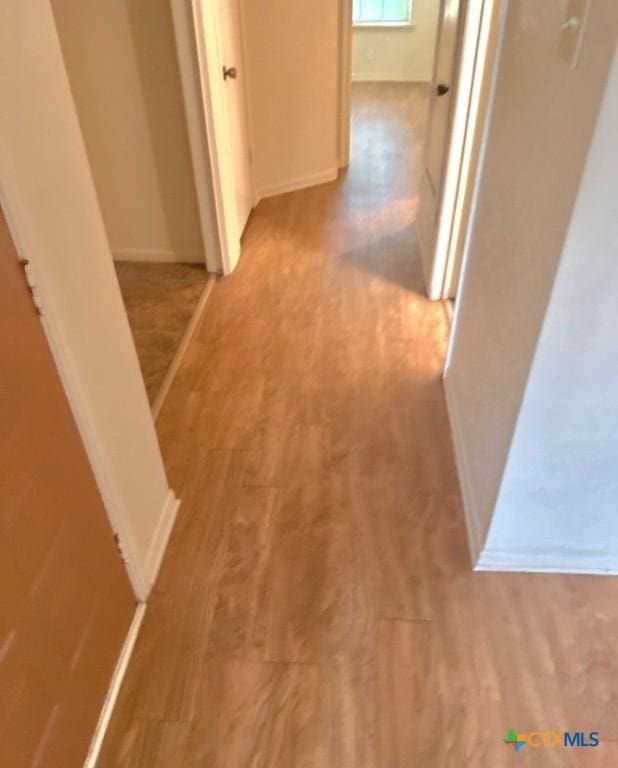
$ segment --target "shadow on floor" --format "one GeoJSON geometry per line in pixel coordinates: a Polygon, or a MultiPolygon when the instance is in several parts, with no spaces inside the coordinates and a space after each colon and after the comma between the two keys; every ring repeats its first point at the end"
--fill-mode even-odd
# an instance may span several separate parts
{"type": "Polygon", "coordinates": [[[383,236],[376,240],[365,243],[361,246],[345,252],[341,256],[342,260],[357,269],[363,270],[412,293],[416,293],[423,298],[427,297],[415,230],[411,222],[403,229],[383,236]]]}

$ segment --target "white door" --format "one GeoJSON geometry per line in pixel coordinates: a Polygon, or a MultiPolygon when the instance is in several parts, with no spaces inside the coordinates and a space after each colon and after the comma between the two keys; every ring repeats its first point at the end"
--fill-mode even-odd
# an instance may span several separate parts
{"type": "Polygon", "coordinates": [[[437,220],[442,190],[445,162],[448,146],[451,117],[452,96],[456,77],[461,0],[443,0],[437,40],[429,116],[424,153],[424,171],[421,182],[419,209],[417,219],[417,228],[426,281],[430,283],[433,272],[433,262],[437,220]]]}
{"type": "Polygon", "coordinates": [[[242,22],[240,0],[216,0],[217,4],[220,50],[224,82],[224,98],[227,115],[227,128],[234,178],[234,187],[238,224],[238,234],[242,235],[254,202],[246,94],[247,82],[243,53],[242,22]]]}

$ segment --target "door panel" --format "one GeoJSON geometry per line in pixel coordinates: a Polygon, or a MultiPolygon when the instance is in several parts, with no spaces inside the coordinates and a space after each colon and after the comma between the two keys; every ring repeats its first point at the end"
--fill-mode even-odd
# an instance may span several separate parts
{"type": "Polygon", "coordinates": [[[423,264],[427,282],[431,279],[437,219],[442,190],[443,177],[448,146],[451,112],[457,65],[457,56],[460,33],[461,0],[443,0],[436,49],[433,81],[428,124],[425,142],[424,160],[425,164],[419,204],[418,225],[423,264]],[[448,91],[439,96],[438,85],[447,86],[448,91]]]}
{"type": "Polygon", "coordinates": [[[425,161],[428,175],[436,194],[440,191],[447,145],[450,113],[453,91],[458,35],[459,8],[460,0],[446,0],[443,9],[436,52],[436,59],[430,109],[430,115],[425,150],[425,161]],[[441,83],[449,88],[448,92],[442,95],[438,95],[438,87],[441,83]]]}
{"type": "Polygon", "coordinates": [[[244,61],[240,0],[217,0],[217,5],[222,63],[224,67],[236,69],[236,78],[229,77],[225,79],[224,89],[230,147],[234,172],[234,181],[239,235],[243,232],[253,205],[253,190],[246,93],[247,82],[244,61]]]}
{"type": "Polygon", "coordinates": [[[72,768],[82,766],[112,674],[135,608],[135,600],[98,489],[4,219],[0,211],[0,479],[0,739],[3,768],[22,768],[31,766],[72,768]]]}

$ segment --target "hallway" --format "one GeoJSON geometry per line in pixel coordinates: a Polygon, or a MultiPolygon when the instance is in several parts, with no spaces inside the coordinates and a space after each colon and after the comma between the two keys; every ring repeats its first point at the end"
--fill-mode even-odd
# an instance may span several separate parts
{"type": "Polygon", "coordinates": [[[472,573],[441,380],[448,329],[444,307],[426,300],[413,225],[428,92],[426,86],[354,86],[352,165],[335,183],[262,201],[250,219],[238,272],[216,285],[157,423],[170,483],[183,503],[98,764],[102,768],[491,768],[510,764],[513,758],[503,740],[508,730],[597,730],[606,741],[601,750],[544,750],[539,766],[618,765],[618,705],[612,684],[618,673],[618,626],[612,582],[600,577],[472,573]]]}

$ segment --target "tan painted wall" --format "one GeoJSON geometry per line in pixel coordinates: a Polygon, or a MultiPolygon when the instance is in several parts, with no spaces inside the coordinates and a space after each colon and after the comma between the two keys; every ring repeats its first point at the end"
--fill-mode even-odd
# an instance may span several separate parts
{"type": "Polygon", "coordinates": [[[431,81],[440,4],[440,0],[415,0],[413,5],[412,24],[409,26],[385,28],[363,28],[355,27],[353,33],[352,71],[354,80],[363,81],[431,81]]]}
{"type": "Polygon", "coordinates": [[[193,261],[203,261],[203,249],[169,0],[110,0],[91,2],[80,0],[51,0],[64,57],[112,252],[115,258],[193,261]]]}
{"type": "Polygon", "coordinates": [[[252,136],[255,182],[259,196],[273,194],[287,189],[334,178],[337,170],[338,3],[333,0],[315,0],[310,3],[305,0],[243,0],[244,19],[249,87],[249,108],[252,136]]]}

